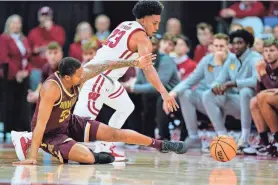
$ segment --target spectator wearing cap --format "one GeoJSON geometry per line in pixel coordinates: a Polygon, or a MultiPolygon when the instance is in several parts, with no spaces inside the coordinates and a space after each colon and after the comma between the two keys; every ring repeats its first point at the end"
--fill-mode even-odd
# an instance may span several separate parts
{"type": "Polygon", "coordinates": [[[110,18],[107,16],[103,14],[102,14],[98,16],[97,16],[95,20],[96,34],[96,36],[100,42],[102,42],[106,40],[110,34],[110,29],[109,31],[110,25],[110,18]]]}
{"type": "Polygon", "coordinates": [[[69,50],[69,56],[77,59],[81,61],[82,61],[82,46],[88,42],[89,41],[96,43],[98,48],[101,47],[101,44],[97,37],[94,34],[93,29],[89,23],[87,22],[82,22],[77,25],[75,36],[74,38],[74,42],[70,45],[69,50]]]}
{"type": "Polygon", "coordinates": [[[32,62],[33,66],[39,69],[43,69],[42,68],[47,61],[45,57],[45,51],[47,50],[47,46],[50,42],[54,41],[58,42],[62,48],[65,42],[65,32],[63,28],[53,22],[53,12],[51,8],[49,7],[42,7],[38,12],[38,20],[40,24],[29,32],[28,39],[31,47],[32,53],[32,62]]]}
{"type": "Polygon", "coordinates": [[[174,50],[176,55],[177,55],[175,59],[174,60],[177,65],[180,79],[183,80],[194,70],[197,64],[197,63],[190,58],[189,57],[187,54],[190,50],[190,42],[188,38],[182,35],[179,35],[177,38],[177,43],[174,50]]]}
{"type": "Polygon", "coordinates": [[[6,20],[4,32],[0,37],[0,46],[1,50],[0,55],[0,64],[4,63],[8,64],[8,78],[7,82],[6,89],[0,89],[6,94],[5,99],[4,119],[5,129],[6,132],[10,132],[12,130],[16,130],[20,131],[29,130],[30,124],[30,108],[28,102],[26,101],[26,97],[29,87],[29,76],[31,69],[29,61],[30,55],[30,49],[27,38],[23,35],[22,30],[22,18],[18,15],[12,15],[6,20]]]}
{"type": "Polygon", "coordinates": [[[199,23],[197,26],[197,34],[198,40],[200,44],[196,46],[194,53],[194,59],[192,59],[198,63],[203,57],[209,53],[209,46],[211,45],[213,38],[213,30],[211,25],[206,23],[199,23]]]}
{"type": "Polygon", "coordinates": [[[209,117],[215,128],[222,128],[222,134],[224,135],[228,134],[225,128],[225,117],[229,115],[241,120],[241,137],[238,141],[238,148],[240,153],[244,148],[248,147],[248,141],[250,133],[252,119],[250,109],[249,107],[251,98],[255,95],[257,80],[256,64],[264,57],[251,49],[254,43],[254,38],[252,34],[245,30],[239,30],[231,33],[230,38],[234,52],[238,60],[231,60],[225,64],[223,69],[213,84],[211,89],[206,91],[203,98],[205,109],[209,117]]]}

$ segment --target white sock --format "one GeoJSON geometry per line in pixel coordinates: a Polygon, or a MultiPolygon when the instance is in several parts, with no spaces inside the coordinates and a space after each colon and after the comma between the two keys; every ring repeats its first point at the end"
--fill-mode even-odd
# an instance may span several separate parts
{"type": "Polygon", "coordinates": [[[241,138],[246,142],[248,142],[249,137],[250,133],[250,129],[248,129],[242,128],[242,133],[241,138]]]}
{"type": "Polygon", "coordinates": [[[219,136],[228,135],[227,131],[225,130],[221,130],[223,131],[217,131],[217,135],[219,136]]]}

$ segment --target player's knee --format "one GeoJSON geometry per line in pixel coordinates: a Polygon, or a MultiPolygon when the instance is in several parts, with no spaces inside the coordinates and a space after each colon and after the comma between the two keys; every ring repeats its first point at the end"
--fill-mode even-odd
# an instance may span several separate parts
{"type": "Polygon", "coordinates": [[[80,163],[83,164],[94,164],[95,163],[95,159],[93,153],[91,152],[89,152],[85,154],[81,154],[80,157],[80,163]]]}
{"type": "Polygon", "coordinates": [[[267,93],[259,92],[261,93],[257,94],[256,98],[257,96],[257,103],[259,104],[265,101],[266,97],[267,97],[267,93]]]}
{"type": "Polygon", "coordinates": [[[250,102],[250,109],[251,111],[257,109],[258,107],[257,97],[253,97],[250,102]]]}

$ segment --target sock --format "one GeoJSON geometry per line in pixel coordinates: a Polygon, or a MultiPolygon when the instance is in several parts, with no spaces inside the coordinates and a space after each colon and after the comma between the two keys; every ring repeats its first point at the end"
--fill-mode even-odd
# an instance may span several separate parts
{"type": "Polygon", "coordinates": [[[275,142],[278,142],[278,132],[275,132],[274,137],[275,142]]]}
{"type": "Polygon", "coordinates": [[[162,141],[161,140],[153,139],[152,137],[152,142],[149,146],[153,148],[155,148],[159,150],[161,150],[162,146],[162,141]]]}
{"type": "Polygon", "coordinates": [[[228,135],[226,130],[222,130],[224,131],[217,131],[217,135],[219,136],[228,135]]]}
{"type": "Polygon", "coordinates": [[[262,132],[261,134],[260,132],[260,137],[262,142],[265,146],[269,145],[268,134],[267,132],[262,132]]]}
{"type": "Polygon", "coordinates": [[[247,129],[243,128],[242,130],[242,134],[241,138],[246,142],[248,142],[250,131],[250,129],[247,129]]]}

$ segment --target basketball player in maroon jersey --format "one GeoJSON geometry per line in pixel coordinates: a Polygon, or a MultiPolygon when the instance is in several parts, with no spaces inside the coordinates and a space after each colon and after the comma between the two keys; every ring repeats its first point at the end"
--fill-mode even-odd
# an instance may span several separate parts
{"type": "Polygon", "coordinates": [[[113,69],[131,66],[137,66],[143,69],[152,65],[152,61],[156,56],[149,54],[132,61],[110,62],[88,65],[83,68],[78,60],[68,57],[61,60],[57,72],[50,76],[42,85],[39,98],[34,116],[32,122],[32,129],[33,133],[30,157],[26,160],[13,163],[16,164],[37,164],[37,158],[39,147],[56,157],[62,163],[66,163],[70,160],[84,164],[101,164],[114,162],[115,158],[112,154],[103,152],[95,153],[85,146],[76,142],[86,142],[98,140],[117,142],[126,142],[124,143],[143,145],[153,147],[163,152],[173,151],[177,153],[185,153],[183,142],[173,142],[156,140],[131,130],[122,130],[113,128],[86,117],[80,117],[72,114],[72,110],[79,94],[79,89],[85,81],[95,76],[108,69],[113,69]]]}

